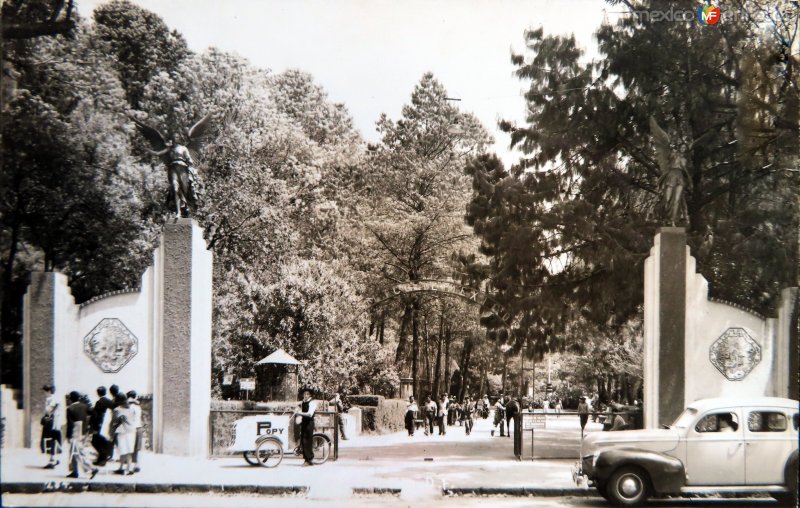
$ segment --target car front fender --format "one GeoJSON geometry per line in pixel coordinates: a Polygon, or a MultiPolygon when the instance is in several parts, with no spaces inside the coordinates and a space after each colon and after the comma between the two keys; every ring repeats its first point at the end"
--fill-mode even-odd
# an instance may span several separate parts
{"type": "Polygon", "coordinates": [[[603,486],[615,470],[622,466],[634,466],[645,470],[650,478],[653,488],[658,494],[677,493],[684,486],[686,477],[683,463],[678,459],[662,453],[633,448],[616,448],[600,452],[596,462],[593,474],[595,483],[603,486]]]}

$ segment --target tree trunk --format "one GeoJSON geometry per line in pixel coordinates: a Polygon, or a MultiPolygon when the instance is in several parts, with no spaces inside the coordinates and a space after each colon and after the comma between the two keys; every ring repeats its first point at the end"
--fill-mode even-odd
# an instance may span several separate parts
{"type": "Polygon", "coordinates": [[[482,397],[486,392],[485,387],[486,389],[486,370],[484,366],[481,366],[480,373],[480,383],[478,392],[477,397],[482,397]]]}
{"type": "Polygon", "coordinates": [[[398,343],[396,351],[395,364],[399,365],[402,362],[404,366],[407,355],[405,350],[407,346],[407,340],[406,335],[411,316],[412,309],[410,304],[406,303],[401,321],[398,337],[398,343]]]}
{"type": "Polygon", "coordinates": [[[384,308],[381,312],[381,315],[379,325],[379,334],[378,336],[379,342],[382,346],[384,344],[385,334],[385,322],[386,312],[384,308]]]}
{"type": "Polygon", "coordinates": [[[424,341],[423,347],[425,375],[425,380],[427,381],[425,389],[426,389],[427,393],[431,393],[431,385],[430,385],[432,377],[431,375],[430,354],[430,343],[427,316],[426,314],[424,321],[424,329],[423,333],[424,341]]]}
{"type": "Polygon", "coordinates": [[[444,338],[445,344],[445,370],[444,389],[444,393],[449,394],[451,388],[450,384],[451,380],[451,375],[450,364],[451,360],[450,355],[450,348],[451,336],[450,323],[448,322],[445,326],[445,334],[444,338]]]}
{"type": "Polygon", "coordinates": [[[419,376],[418,372],[419,342],[419,325],[418,321],[419,311],[419,302],[415,297],[412,308],[412,374],[413,392],[415,398],[419,399],[419,376]]]}
{"type": "Polygon", "coordinates": [[[507,364],[508,360],[508,356],[503,352],[503,364],[501,380],[501,394],[505,395],[506,391],[507,364]]]}
{"type": "Polygon", "coordinates": [[[437,350],[435,364],[435,369],[433,387],[433,396],[437,401],[440,393],[441,393],[440,389],[441,385],[441,371],[442,349],[442,344],[443,338],[440,333],[436,338],[437,346],[437,350]]]}
{"type": "Polygon", "coordinates": [[[471,354],[472,344],[471,337],[467,337],[464,342],[462,353],[462,360],[460,368],[461,370],[461,380],[459,388],[458,399],[459,401],[463,401],[466,392],[468,368],[471,354]]]}

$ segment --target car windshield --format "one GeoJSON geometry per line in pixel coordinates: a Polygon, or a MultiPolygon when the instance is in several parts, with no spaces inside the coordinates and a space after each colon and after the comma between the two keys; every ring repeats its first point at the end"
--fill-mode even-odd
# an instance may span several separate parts
{"type": "Polygon", "coordinates": [[[672,426],[676,428],[686,428],[690,426],[694,419],[698,411],[693,408],[687,408],[675,421],[672,426]]]}

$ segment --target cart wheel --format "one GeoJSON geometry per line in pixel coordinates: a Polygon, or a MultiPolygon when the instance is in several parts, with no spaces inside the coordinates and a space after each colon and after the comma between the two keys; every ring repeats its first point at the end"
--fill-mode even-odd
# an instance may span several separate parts
{"type": "Polygon", "coordinates": [[[283,455],[283,448],[281,443],[275,439],[265,439],[259,443],[254,455],[259,465],[269,468],[275,467],[282,461],[283,455]]]}
{"type": "Polygon", "coordinates": [[[259,463],[255,455],[255,451],[244,451],[243,454],[245,461],[249,464],[253,466],[255,466],[259,465],[259,463]]]}
{"type": "Polygon", "coordinates": [[[313,464],[323,464],[329,457],[331,449],[331,443],[329,438],[324,434],[320,433],[313,436],[313,444],[314,458],[312,461],[313,464]]]}

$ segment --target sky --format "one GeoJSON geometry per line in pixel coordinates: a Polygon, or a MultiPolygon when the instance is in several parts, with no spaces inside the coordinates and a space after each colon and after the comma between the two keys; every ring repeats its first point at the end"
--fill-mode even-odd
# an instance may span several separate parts
{"type": "MultiPolygon", "coordinates": [[[[526,85],[513,75],[515,68],[510,61],[511,52],[522,52],[524,48],[523,34],[526,29],[543,27],[546,33],[574,33],[579,44],[592,57],[596,55],[593,33],[603,20],[605,4],[602,0],[199,0],[131,0],[136,4],[160,15],[169,27],[183,34],[192,50],[200,52],[211,46],[243,56],[256,66],[278,72],[293,68],[301,69],[311,74],[317,83],[324,87],[333,101],[344,103],[353,117],[355,126],[367,141],[377,141],[375,123],[381,112],[398,119],[403,105],[410,102],[410,94],[425,72],[430,71],[446,88],[450,97],[460,98],[459,108],[475,114],[495,139],[494,149],[508,166],[520,157],[509,149],[510,137],[497,128],[498,119],[524,122],[525,103],[521,94],[526,85]]],[[[85,17],[106,0],[79,0],[79,12],[85,17]]]]}

